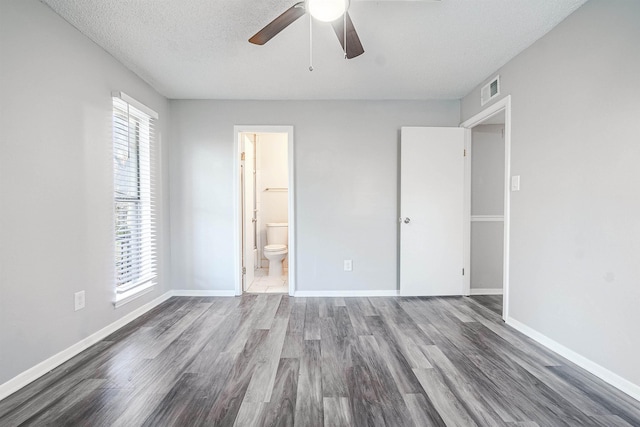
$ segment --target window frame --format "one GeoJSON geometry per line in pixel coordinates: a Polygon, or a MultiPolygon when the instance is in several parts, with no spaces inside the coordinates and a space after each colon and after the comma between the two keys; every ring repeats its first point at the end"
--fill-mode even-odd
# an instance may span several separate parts
{"type": "Polygon", "coordinates": [[[112,97],[112,124],[113,174],[114,184],[113,195],[114,287],[115,297],[114,304],[116,308],[153,290],[158,281],[155,238],[156,221],[154,201],[155,195],[155,160],[156,138],[154,126],[158,116],[156,112],[121,92],[113,92],[112,97]],[[135,165],[127,164],[132,158],[135,153],[135,165]]]}

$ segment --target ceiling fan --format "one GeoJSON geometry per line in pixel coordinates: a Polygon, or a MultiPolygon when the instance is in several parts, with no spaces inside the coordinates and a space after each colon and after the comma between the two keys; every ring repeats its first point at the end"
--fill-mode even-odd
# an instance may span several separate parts
{"type": "Polygon", "coordinates": [[[350,0],[305,0],[295,4],[268,24],[249,39],[249,42],[259,45],[263,45],[295,21],[308,12],[313,17],[324,22],[330,22],[338,38],[347,59],[355,58],[365,52],[348,12],[350,0]]]}

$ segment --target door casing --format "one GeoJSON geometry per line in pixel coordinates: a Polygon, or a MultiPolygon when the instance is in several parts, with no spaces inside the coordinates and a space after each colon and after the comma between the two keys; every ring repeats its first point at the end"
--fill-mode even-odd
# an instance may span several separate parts
{"type": "Polygon", "coordinates": [[[234,285],[235,295],[242,295],[242,229],[241,170],[240,166],[241,152],[240,133],[282,133],[287,134],[288,146],[288,263],[288,275],[289,295],[294,296],[296,285],[296,252],[295,248],[296,236],[295,213],[295,175],[294,130],[293,126],[249,125],[234,125],[234,157],[233,161],[234,169],[233,191],[234,197],[234,285]]]}
{"type": "Polygon", "coordinates": [[[256,206],[255,204],[257,187],[255,177],[255,157],[257,141],[257,134],[252,134],[240,133],[242,138],[240,142],[241,150],[245,155],[243,160],[241,157],[241,191],[242,221],[241,225],[242,229],[242,260],[241,264],[242,268],[247,270],[242,277],[242,290],[246,291],[249,284],[253,281],[255,268],[254,249],[259,243],[257,239],[254,242],[255,234],[252,229],[257,226],[254,221],[256,216],[255,212],[256,206]],[[254,138],[249,138],[250,134],[254,138]]]}
{"type": "MultiPolygon", "coordinates": [[[[503,309],[502,318],[506,321],[509,311],[509,279],[510,257],[510,189],[511,163],[511,95],[507,95],[487,108],[462,123],[460,127],[471,129],[488,119],[502,112],[505,114],[504,135],[505,150],[504,155],[504,172],[505,176],[504,183],[504,240],[503,263],[503,309]]],[[[464,234],[464,266],[466,274],[464,275],[466,294],[470,295],[470,247],[471,235],[470,231],[471,215],[471,156],[465,156],[465,204],[464,219],[465,223],[464,234]]],[[[471,133],[468,132],[465,148],[471,153],[471,133]]]]}

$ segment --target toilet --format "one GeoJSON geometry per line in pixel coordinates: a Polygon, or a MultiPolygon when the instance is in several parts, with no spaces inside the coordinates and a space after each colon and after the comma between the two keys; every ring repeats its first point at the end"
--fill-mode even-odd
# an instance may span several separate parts
{"type": "Polygon", "coordinates": [[[264,256],[269,261],[268,276],[273,277],[281,277],[283,272],[283,262],[287,255],[288,250],[287,246],[288,242],[288,223],[266,223],[266,230],[267,244],[263,249],[264,256]]]}

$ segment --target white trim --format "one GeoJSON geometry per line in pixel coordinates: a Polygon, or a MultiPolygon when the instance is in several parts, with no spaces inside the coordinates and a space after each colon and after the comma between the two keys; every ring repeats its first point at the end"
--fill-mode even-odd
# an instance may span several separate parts
{"type": "Polygon", "coordinates": [[[145,304],[129,313],[105,327],[74,344],[62,351],[19,374],[5,383],[0,385],[0,400],[4,399],[62,364],[77,355],[91,346],[99,342],[114,332],[165,301],[174,294],[170,291],[145,304]]]}
{"type": "Polygon", "coordinates": [[[502,215],[471,215],[470,217],[470,221],[473,222],[500,222],[504,221],[504,216],[502,215]]]}
{"type": "Polygon", "coordinates": [[[502,295],[503,293],[503,289],[499,288],[473,288],[471,289],[470,290],[470,295],[502,295]]]}
{"type": "MultiPolygon", "coordinates": [[[[503,98],[482,111],[473,116],[469,119],[461,123],[460,127],[468,128],[472,128],[480,124],[490,118],[498,114],[504,110],[506,114],[507,108],[511,109],[510,108],[511,100],[511,95],[508,95],[503,98]]],[[[506,128],[505,133],[506,135],[506,128]]]]}
{"type": "Polygon", "coordinates": [[[462,295],[466,296],[470,295],[471,285],[471,238],[470,240],[471,232],[471,164],[472,136],[471,129],[465,129],[465,139],[464,146],[465,154],[464,163],[463,204],[463,291],[462,295]]]}
{"type": "Polygon", "coordinates": [[[568,348],[530,327],[511,317],[507,317],[506,323],[515,329],[556,353],[560,355],[596,376],[633,398],[640,401],[640,385],[635,384],[568,348]]]}
{"type": "Polygon", "coordinates": [[[121,293],[116,293],[115,301],[113,303],[115,308],[118,308],[154,290],[156,283],[150,280],[147,284],[141,285],[135,287],[125,292],[121,293]]]}
{"type": "Polygon", "coordinates": [[[289,296],[295,295],[296,283],[296,270],[297,266],[296,261],[296,248],[295,205],[295,158],[293,126],[288,126],[288,189],[288,240],[288,253],[287,266],[289,290],[289,296]]]}
{"type": "Polygon", "coordinates": [[[172,290],[171,292],[172,296],[202,297],[235,297],[236,295],[235,290],[172,290]]]}
{"type": "Polygon", "coordinates": [[[158,113],[149,107],[133,98],[123,92],[119,91],[112,91],[111,95],[113,97],[121,99],[134,107],[139,110],[148,115],[152,118],[157,120],[159,117],[158,113]]]}
{"type": "Polygon", "coordinates": [[[241,147],[239,136],[240,132],[259,133],[286,133],[288,140],[288,233],[289,238],[288,247],[288,273],[289,295],[294,297],[296,285],[296,252],[295,248],[296,238],[295,213],[295,173],[294,130],[293,126],[275,126],[267,125],[263,126],[241,125],[234,125],[234,161],[233,169],[234,177],[233,181],[234,207],[234,283],[235,295],[242,295],[242,270],[241,218],[240,175],[240,163],[241,147]]]}
{"type": "Polygon", "coordinates": [[[234,270],[234,289],[236,295],[242,295],[242,276],[241,272],[242,266],[242,221],[241,214],[242,216],[241,179],[242,170],[241,167],[241,153],[242,145],[239,137],[240,132],[237,126],[234,126],[234,139],[233,162],[233,194],[234,218],[233,222],[234,226],[234,262],[233,266],[234,270]]]}
{"type": "MultiPolygon", "coordinates": [[[[511,162],[511,95],[507,95],[476,115],[463,122],[460,126],[465,128],[470,129],[488,119],[504,111],[505,115],[505,126],[504,139],[505,145],[504,162],[505,166],[504,175],[504,226],[503,281],[503,312],[502,316],[505,322],[509,314],[509,285],[510,251],[510,213],[511,191],[510,186],[511,162]]],[[[465,179],[470,190],[470,165],[467,171],[465,167],[465,179]]],[[[470,271],[470,258],[465,257],[465,273],[470,271]]],[[[470,163],[471,146],[468,151],[469,155],[465,158],[466,163],[470,163]]],[[[469,232],[464,238],[470,242],[470,227],[469,232]]],[[[470,197],[466,202],[470,202],[470,197]]]]}
{"type": "Polygon", "coordinates": [[[394,297],[399,296],[399,290],[354,290],[350,291],[337,290],[333,291],[296,291],[294,297],[394,297]]]}

